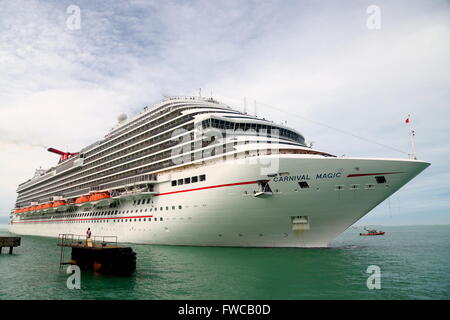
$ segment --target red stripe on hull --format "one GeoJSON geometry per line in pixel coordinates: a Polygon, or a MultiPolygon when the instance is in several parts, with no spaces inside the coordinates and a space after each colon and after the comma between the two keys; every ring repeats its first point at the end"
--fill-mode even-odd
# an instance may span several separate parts
{"type": "MultiPolygon", "coordinates": [[[[258,181],[246,181],[248,182],[243,182],[227,184],[217,185],[205,187],[190,189],[156,194],[153,196],[158,196],[174,194],[188,192],[195,191],[225,187],[241,185],[254,184],[258,183],[258,181]]],[[[38,222],[36,223],[43,222],[54,222],[77,221],[100,220],[118,219],[141,218],[154,217],[152,216],[136,216],[132,217],[121,217],[101,218],[73,219],[59,220],[37,221],[26,221],[12,222],[15,223],[27,223],[38,222]]]]}
{"type": "Polygon", "coordinates": [[[240,185],[255,184],[259,182],[257,181],[250,181],[248,182],[244,182],[228,184],[218,185],[205,187],[192,189],[183,190],[156,194],[154,195],[157,196],[168,195],[173,194],[187,192],[202,190],[209,189],[224,187],[235,186],[240,185]]]}
{"type": "Polygon", "coordinates": [[[373,173],[357,174],[351,174],[347,175],[348,178],[353,177],[369,176],[378,175],[387,175],[392,174],[405,173],[403,172],[391,172],[389,173],[373,173]]]}
{"type": "Polygon", "coordinates": [[[15,223],[23,223],[42,222],[56,222],[75,221],[83,221],[102,220],[121,219],[143,218],[151,218],[154,216],[133,216],[129,217],[117,217],[99,218],[95,218],[75,219],[69,219],[59,220],[55,220],[37,221],[39,220],[31,221],[26,221],[12,222],[15,223]]]}

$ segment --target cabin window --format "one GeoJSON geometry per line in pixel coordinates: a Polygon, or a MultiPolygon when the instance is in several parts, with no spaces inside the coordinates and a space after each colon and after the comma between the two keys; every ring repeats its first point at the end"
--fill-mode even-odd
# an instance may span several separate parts
{"type": "Polygon", "coordinates": [[[187,184],[191,183],[191,179],[189,178],[185,178],[184,181],[185,184],[187,184]]]}
{"type": "Polygon", "coordinates": [[[183,185],[183,179],[179,179],[178,181],[178,185],[183,185]]]}
{"type": "Polygon", "coordinates": [[[194,183],[198,182],[198,176],[193,176],[195,177],[191,177],[191,182],[194,183]]]}
{"type": "Polygon", "coordinates": [[[177,181],[175,180],[174,180],[170,183],[172,183],[172,186],[176,186],[177,185],[177,181]]]}
{"type": "Polygon", "coordinates": [[[200,175],[200,181],[205,181],[206,179],[206,175],[200,175]]]}

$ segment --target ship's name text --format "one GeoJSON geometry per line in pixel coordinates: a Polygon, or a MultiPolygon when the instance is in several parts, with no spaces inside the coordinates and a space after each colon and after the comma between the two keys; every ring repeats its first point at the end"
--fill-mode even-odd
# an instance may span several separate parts
{"type": "MultiPolygon", "coordinates": [[[[302,181],[311,180],[309,174],[299,174],[301,175],[282,176],[272,178],[273,182],[281,182],[298,181],[302,181]]],[[[318,173],[315,175],[315,179],[330,179],[339,178],[343,175],[342,174],[341,172],[334,172],[330,173],[318,173]]]]}

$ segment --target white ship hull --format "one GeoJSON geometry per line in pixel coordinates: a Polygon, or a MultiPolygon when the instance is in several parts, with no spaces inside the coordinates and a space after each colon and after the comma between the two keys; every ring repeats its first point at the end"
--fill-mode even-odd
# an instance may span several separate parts
{"type": "MultiPolygon", "coordinates": [[[[285,173],[271,178],[269,184],[274,194],[263,197],[254,197],[258,185],[257,180],[267,179],[267,175],[261,175],[262,161],[272,156],[254,157],[253,164],[247,160],[231,160],[185,169],[170,173],[170,177],[156,185],[157,195],[152,196],[149,204],[134,205],[132,200],[124,200],[114,209],[120,212],[133,211],[128,213],[113,215],[103,215],[91,217],[79,216],[68,218],[57,218],[66,213],[54,213],[53,221],[13,221],[9,229],[15,234],[55,237],[63,233],[84,234],[89,226],[94,236],[104,236],[117,235],[120,242],[149,244],[204,246],[265,247],[325,247],[337,236],[430,165],[423,161],[407,160],[342,158],[330,158],[301,155],[282,155],[279,159],[279,173],[285,173]],[[206,181],[179,186],[171,186],[170,180],[178,179],[206,174],[206,181]],[[386,183],[377,183],[375,176],[385,176],[386,183]],[[298,181],[308,182],[308,188],[300,188],[298,181]]],[[[75,215],[83,211],[78,208],[75,215]]]]}

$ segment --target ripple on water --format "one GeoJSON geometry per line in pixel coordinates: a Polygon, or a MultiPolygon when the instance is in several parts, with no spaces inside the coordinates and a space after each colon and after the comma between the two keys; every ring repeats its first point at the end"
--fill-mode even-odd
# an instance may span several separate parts
{"type": "MultiPolygon", "coordinates": [[[[69,290],[66,286],[67,275],[59,270],[59,252],[54,238],[24,236],[20,247],[15,250],[13,255],[0,255],[0,299],[449,299],[450,247],[450,226],[426,226],[422,227],[385,227],[386,235],[381,237],[359,237],[359,230],[349,229],[332,243],[329,248],[317,249],[279,248],[221,248],[132,245],[137,254],[137,270],[132,277],[121,278],[100,276],[87,272],[82,273],[82,290],[69,290]],[[366,284],[369,275],[366,271],[369,265],[378,265],[382,272],[382,290],[368,290],[366,284]]],[[[5,230],[0,230],[0,234],[8,234],[5,230]]]]}

